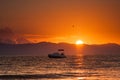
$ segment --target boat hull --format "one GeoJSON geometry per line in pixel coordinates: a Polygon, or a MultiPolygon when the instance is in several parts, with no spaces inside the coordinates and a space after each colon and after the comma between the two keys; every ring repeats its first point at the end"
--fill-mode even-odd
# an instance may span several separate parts
{"type": "Polygon", "coordinates": [[[54,56],[49,54],[48,57],[51,58],[66,58],[66,56],[54,56]]]}

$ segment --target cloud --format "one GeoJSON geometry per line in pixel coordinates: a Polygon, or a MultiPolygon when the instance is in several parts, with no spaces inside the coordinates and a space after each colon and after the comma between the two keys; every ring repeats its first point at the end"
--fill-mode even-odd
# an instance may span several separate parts
{"type": "Polygon", "coordinates": [[[11,28],[7,27],[4,27],[0,29],[0,43],[13,44],[19,44],[30,43],[30,41],[25,38],[23,37],[25,36],[19,35],[13,32],[11,28]]]}

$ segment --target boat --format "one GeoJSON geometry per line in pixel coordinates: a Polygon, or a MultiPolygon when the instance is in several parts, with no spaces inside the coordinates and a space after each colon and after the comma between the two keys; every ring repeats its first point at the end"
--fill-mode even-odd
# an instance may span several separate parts
{"type": "Polygon", "coordinates": [[[51,54],[48,54],[48,57],[51,58],[66,58],[66,56],[64,54],[64,49],[58,49],[58,51],[51,54]]]}

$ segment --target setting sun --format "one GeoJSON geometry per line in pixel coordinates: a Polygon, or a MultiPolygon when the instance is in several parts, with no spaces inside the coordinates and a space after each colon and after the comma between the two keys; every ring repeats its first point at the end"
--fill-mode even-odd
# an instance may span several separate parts
{"type": "Polygon", "coordinates": [[[80,45],[80,44],[84,44],[85,43],[81,40],[77,40],[75,44],[80,45]]]}

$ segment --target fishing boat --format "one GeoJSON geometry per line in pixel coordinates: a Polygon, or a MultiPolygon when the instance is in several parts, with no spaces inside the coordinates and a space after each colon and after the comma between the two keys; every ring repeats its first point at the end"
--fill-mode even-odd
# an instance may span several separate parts
{"type": "Polygon", "coordinates": [[[51,58],[66,58],[66,56],[64,54],[64,49],[58,49],[58,51],[51,54],[48,54],[48,57],[51,58]]]}

